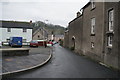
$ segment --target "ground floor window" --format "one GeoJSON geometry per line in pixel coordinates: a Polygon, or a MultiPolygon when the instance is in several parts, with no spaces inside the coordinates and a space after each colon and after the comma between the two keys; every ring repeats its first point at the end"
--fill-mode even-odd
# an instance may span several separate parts
{"type": "Polygon", "coordinates": [[[94,42],[91,42],[91,47],[93,50],[94,46],[94,42]]]}
{"type": "Polygon", "coordinates": [[[26,42],[26,39],[23,39],[22,42],[26,42]]]}
{"type": "Polygon", "coordinates": [[[109,35],[108,38],[108,46],[111,47],[112,47],[113,36],[111,35],[109,35]]]}

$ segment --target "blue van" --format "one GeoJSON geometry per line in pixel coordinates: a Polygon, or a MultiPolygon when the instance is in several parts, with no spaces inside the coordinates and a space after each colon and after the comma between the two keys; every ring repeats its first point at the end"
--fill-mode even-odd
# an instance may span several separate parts
{"type": "Polygon", "coordinates": [[[22,47],[22,37],[10,37],[9,45],[13,47],[15,46],[22,47]]]}

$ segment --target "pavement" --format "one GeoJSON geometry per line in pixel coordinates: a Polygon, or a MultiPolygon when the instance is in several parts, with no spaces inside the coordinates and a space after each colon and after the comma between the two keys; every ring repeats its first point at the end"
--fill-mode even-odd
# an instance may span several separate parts
{"type": "Polygon", "coordinates": [[[0,62],[2,59],[2,66],[0,66],[2,70],[2,74],[1,75],[9,74],[19,72],[24,71],[38,67],[43,65],[49,61],[52,55],[51,56],[52,52],[52,48],[48,47],[47,48],[41,47],[37,47],[39,48],[30,48],[29,55],[23,56],[5,56],[1,58],[0,57],[0,62]]]}

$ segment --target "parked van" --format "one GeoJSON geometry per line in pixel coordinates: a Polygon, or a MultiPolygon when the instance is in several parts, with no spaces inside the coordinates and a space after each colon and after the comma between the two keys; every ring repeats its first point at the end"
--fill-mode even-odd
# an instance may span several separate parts
{"type": "Polygon", "coordinates": [[[22,37],[10,37],[9,45],[13,47],[16,46],[22,47],[22,37]]]}

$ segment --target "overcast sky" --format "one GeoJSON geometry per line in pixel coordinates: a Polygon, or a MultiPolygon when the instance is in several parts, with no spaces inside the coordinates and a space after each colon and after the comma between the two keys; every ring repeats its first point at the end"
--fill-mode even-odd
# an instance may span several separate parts
{"type": "Polygon", "coordinates": [[[61,25],[66,27],[70,21],[74,19],[76,17],[76,13],[90,0],[82,0],[84,1],[78,0],[2,0],[0,4],[0,9],[2,9],[2,19],[0,16],[0,20],[12,20],[21,21],[25,21],[29,22],[31,19],[34,23],[34,21],[43,21],[47,23],[53,23],[51,24],[61,25]],[[49,21],[44,21],[47,20],[49,21]]]}

